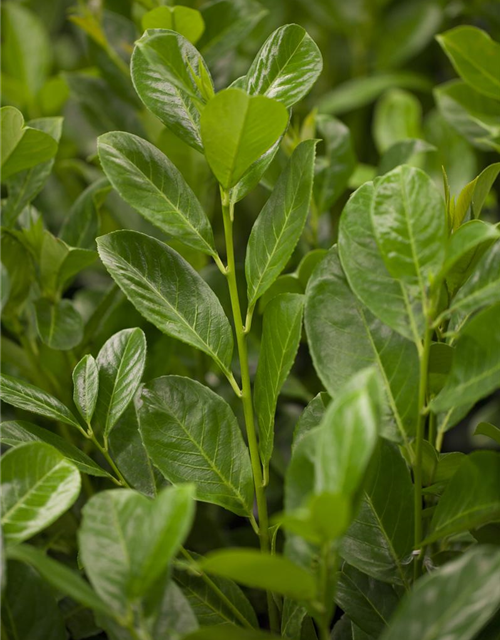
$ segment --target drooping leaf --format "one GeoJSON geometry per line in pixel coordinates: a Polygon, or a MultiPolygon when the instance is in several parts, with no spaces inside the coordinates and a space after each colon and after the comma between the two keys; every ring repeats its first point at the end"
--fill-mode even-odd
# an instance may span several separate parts
{"type": "Polygon", "coordinates": [[[173,163],[152,144],[134,135],[122,132],[111,132],[100,137],[98,141],[99,157],[104,170],[111,183],[125,201],[133,207],[144,217],[167,234],[195,249],[211,255],[215,255],[213,234],[207,217],[195,195],[173,163]]]}
{"type": "Polygon", "coordinates": [[[288,123],[288,113],[283,104],[260,95],[250,96],[240,89],[226,89],[210,100],[203,110],[201,117],[201,133],[207,161],[220,184],[226,190],[235,185],[255,161],[274,145],[284,131],[288,123]]]}
{"type": "Polygon", "coordinates": [[[191,345],[210,355],[225,373],[229,371],[233,349],[233,339],[229,323],[215,294],[187,262],[170,247],[151,237],[133,231],[119,231],[97,239],[99,253],[104,264],[127,297],[143,316],[163,332],[191,345]]]}
{"type": "Polygon", "coordinates": [[[279,28],[270,35],[255,58],[246,76],[246,88],[249,94],[254,95],[258,94],[273,98],[281,102],[287,107],[291,107],[308,93],[316,81],[322,69],[322,59],[320,51],[316,44],[303,28],[296,24],[290,24],[279,28]]]}
{"type": "Polygon", "coordinates": [[[96,409],[96,419],[106,438],[109,434],[133,398],[141,380],[145,365],[147,345],[145,335],[139,327],[134,329],[125,329],[111,336],[101,349],[96,359],[99,379],[99,391],[96,409]]]}
{"type": "Polygon", "coordinates": [[[316,140],[307,140],[298,145],[294,151],[287,166],[281,175],[271,196],[264,206],[253,227],[248,243],[245,265],[248,302],[250,307],[254,306],[259,297],[266,292],[284,268],[290,258],[302,232],[308,212],[312,186],[316,140]]]}
{"type": "Polygon", "coordinates": [[[78,421],[69,410],[61,402],[51,395],[35,386],[6,374],[0,374],[0,397],[6,403],[21,409],[45,416],[56,421],[59,421],[79,429],[81,428],[78,421]]]}
{"type": "Polygon", "coordinates": [[[60,451],[66,459],[73,463],[81,472],[90,475],[101,477],[107,477],[110,475],[103,469],[86,454],[63,438],[48,430],[31,423],[23,421],[6,421],[1,423],[0,436],[0,442],[10,446],[16,447],[26,442],[38,441],[47,443],[60,451]]]}
{"type": "Polygon", "coordinates": [[[99,372],[94,358],[88,354],[82,358],[73,370],[72,376],[74,388],[73,397],[75,404],[82,417],[87,424],[90,424],[93,416],[97,400],[99,385],[99,372]]]}
{"type": "Polygon", "coordinates": [[[272,454],[274,439],[274,420],[277,402],[280,391],[289,373],[295,359],[301,335],[304,300],[302,296],[295,294],[281,294],[268,304],[264,314],[264,324],[259,361],[254,384],[254,401],[255,411],[259,428],[259,447],[262,463],[268,465],[272,454]]]}
{"type": "Polygon", "coordinates": [[[21,542],[31,537],[51,524],[73,505],[80,492],[81,480],[77,468],[52,446],[41,442],[30,442],[12,449],[2,457],[2,471],[1,475],[2,493],[2,526],[5,537],[11,542],[21,542]]]}
{"type": "Polygon", "coordinates": [[[477,546],[470,549],[460,557],[419,580],[411,592],[407,594],[396,611],[386,632],[381,636],[381,640],[399,640],[403,637],[409,640],[471,640],[486,623],[496,610],[500,601],[500,583],[498,579],[498,573],[500,569],[500,553],[496,547],[486,546],[477,546]],[[439,597],[430,599],[428,593],[439,593],[439,597]]]}
{"type": "Polygon", "coordinates": [[[316,593],[316,585],[312,575],[282,556],[263,554],[256,550],[250,549],[226,549],[212,552],[199,561],[200,566],[203,571],[234,580],[246,586],[272,591],[299,600],[312,600],[316,593]]]}
{"type": "Polygon", "coordinates": [[[46,345],[53,349],[66,351],[72,349],[80,343],[83,337],[83,320],[80,314],[69,299],[64,299],[54,303],[47,299],[41,298],[35,303],[36,317],[36,322],[39,336],[46,345]]]}
{"type": "Polygon", "coordinates": [[[170,487],[163,490],[154,501],[128,489],[99,492],[88,501],[83,511],[83,519],[79,534],[80,555],[83,565],[91,583],[97,593],[113,612],[125,615],[134,599],[145,595],[163,573],[189,531],[194,513],[193,486],[186,485],[182,487],[170,487]]]}
{"type": "Polygon", "coordinates": [[[199,11],[185,6],[176,6],[172,7],[166,6],[158,6],[144,14],[141,21],[143,30],[154,29],[166,29],[175,31],[183,36],[193,44],[197,42],[203,33],[205,27],[203,19],[199,11]]]}
{"type": "Polygon", "coordinates": [[[253,504],[253,488],[250,458],[235,417],[227,403],[208,388],[191,379],[177,376],[164,376],[144,385],[138,405],[138,413],[141,432],[148,455],[164,476],[172,483],[193,482],[196,487],[196,498],[218,504],[238,514],[247,516],[251,513],[253,504]]]}

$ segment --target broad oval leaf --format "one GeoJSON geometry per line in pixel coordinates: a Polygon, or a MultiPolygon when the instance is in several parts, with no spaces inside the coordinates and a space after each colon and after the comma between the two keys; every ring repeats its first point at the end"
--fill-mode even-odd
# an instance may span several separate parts
{"type": "Polygon", "coordinates": [[[101,349],[96,359],[99,375],[99,391],[96,409],[96,419],[106,438],[133,398],[141,380],[145,365],[147,345],[145,335],[140,328],[122,330],[108,339],[101,349]]]}
{"type": "Polygon", "coordinates": [[[229,322],[215,294],[196,272],[178,253],[158,240],[140,233],[129,231],[118,231],[97,239],[99,253],[105,266],[127,297],[143,316],[163,332],[207,353],[220,366],[224,373],[229,374],[233,349],[233,339],[229,322]]]}
{"type": "Polygon", "coordinates": [[[113,490],[101,492],[90,499],[84,507],[82,524],[79,531],[79,541],[81,560],[91,583],[97,593],[113,612],[125,616],[134,600],[146,594],[165,570],[169,562],[175,555],[189,531],[194,514],[193,487],[188,485],[181,487],[167,487],[153,501],[131,490],[113,490]]]}
{"type": "Polygon", "coordinates": [[[2,489],[2,517],[1,521],[4,534],[8,541],[17,543],[30,538],[51,524],[72,506],[80,493],[81,481],[78,469],[53,447],[41,442],[31,442],[12,449],[2,457],[1,481],[2,489]]]}
{"type": "Polygon", "coordinates": [[[76,406],[85,422],[89,425],[92,419],[96,405],[99,387],[99,371],[95,359],[89,354],[82,358],[73,371],[72,376],[74,388],[73,397],[76,406]]]}
{"type": "Polygon", "coordinates": [[[35,386],[6,374],[0,374],[0,396],[3,401],[17,408],[32,412],[69,425],[81,430],[81,427],[78,421],[69,410],[69,409],[53,396],[35,386]]]}
{"type": "Polygon", "coordinates": [[[164,376],[144,385],[138,404],[138,413],[141,433],[148,455],[164,476],[172,483],[193,482],[196,487],[196,498],[220,505],[240,515],[250,516],[253,505],[253,482],[249,455],[236,419],[228,404],[210,389],[191,379],[177,376],[164,376]]]}
{"type": "Polygon", "coordinates": [[[281,294],[272,300],[267,306],[264,314],[263,325],[263,332],[258,365],[254,385],[254,404],[259,430],[259,448],[262,462],[264,466],[268,465],[272,455],[274,440],[274,424],[275,414],[279,393],[290,371],[296,356],[299,345],[302,329],[302,320],[304,301],[303,296],[296,294],[281,294]]]}
{"type": "Polygon", "coordinates": [[[246,87],[249,94],[253,95],[258,94],[273,98],[283,103],[286,107],[290,107],[303,98],[310,90],[316,81],[322,70],[322,57],[319,49],[313,40],[302,27],[296,24],[289,24],[279,28],[270,35],[256,56],[246,76],[246,87]]]}
{"type": "Polygon", "coordinates": [[[109,132],[98,139],[99,157],[104,170],[111,183],[125,201],[133,207],[145,218],[165,233],[193,248],[210,255],[216,255],[212,230],[207,217],[194,193],[185,181],[182,175],[172,162],[161,151],[145,140],[132,134],[121,132],[109,132]]]}
{"type": "Polygon", "coordinates": [[[500,602],[500,582],[498,578],[500,570],[500,552],[496,546],[474,546],[460,557],[417,581],[412,591],[407,594],[396,611],[386,632],[382,634],[381,640],[445,640],[471,640],[493,615],[500,602]],[[430,598],[428,594],[439,594],[438,598],[430,598]]]}
{"type": "Polygon", "coordinates": [[[205,28],[203,19],[199,11],[185,6],[176,6],[172,7],[166,6],[158,6],[144,14],[141,21],[143,30],[154,29],[167,29],[175,31],[183,36],[193,44],[197,42],[203,33],[205,28]]]}
{"type": "Polygon", "coordinates": [[[297,600],[312,600],[316,593],[316,585],[312,575],[282,556],[265,554],[253,549],[225,549],[218,551],[212,552],[199,561],[200,569],[209,573],[232,579],[248,587],[263,589],[284,595],[297,600]]]}
{"type": "Polygon", "coordinates": [[[312,188],[316,140],[307,140],[298,145],[294,151],[285,169],[282,173],[270,197],[264,206],[252,229],[248,243],[245,264],[245,270],[247,285],[248,304],[252,308],[261,295],[266,292],[286,266],[301,235],[308,214],[312,188]]]}
{"type": "Polygon", "coordinates": [[[52,349],[67,351],[77,346],[81,341],[83,337],[83,320],[80,314],[69,299],[63,299],[57,302],[53,302],[45,298],[41,298],[35,303],[36,317],[36,322],[39,336],[44,343],[52,349]]]}
{"type": "Polygon", "coordinates": [[[273,146],[283,133],[288,123],[288,112],[281,103],[263,96],[250,96],[239,88],[223,90],[208,102],[201,114],[201,132],[206,158],[216,178],[223,188],[227,190],[238,182],[254,162],[273,146]]]}

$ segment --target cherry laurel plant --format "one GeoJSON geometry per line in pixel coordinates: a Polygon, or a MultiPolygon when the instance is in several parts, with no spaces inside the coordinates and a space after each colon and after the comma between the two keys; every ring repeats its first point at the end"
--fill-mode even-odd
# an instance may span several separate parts
{"type": "MultiPolygon", "coordinates": [[[[318,115],[292,137],[289,129],[292,108],[308,93],[323,69],[319,49],[303,28],[290,23],[271,34],[243,77],[216,93],[206,60],[186,37],[170,29],[148,29],[135,45],[129,70],[139,100],[162,124],[205,158],[218,184],[220,237],[190,185],[169,156],[135,132],[111,131],[98,138],[98,159],[105,175],[86,192],[56,238],[37,219],[28,224],[26,208],[50,174],[62,126],[59,117],[28,121],[13,107],[2,108],[2,180],[7,185],[2,242],[5,348],[18,362],[19,376],[1,375],[2,402],[57,425],[58,432],[20,418],[3,422],[1,440],[9,449],[2,458],[2,525],[8,566],[3,627],[6,638],[66,638],[63,610],[87,617],[87,638],[100,633],[113,640],[262,640],[280,637],[296,640],[461,640],[498,637],[500,597],[500,454],[492,450],[441,454],[444,435],[479,401],[500,387],[500,229],[479,219],[500,164],[490,165],[458,194],[452,195],[444,169],[445,198],[433,179],[414,163],[415,139],[388,150],[376,175],[353,192],[341,214],[336,245],[311,253],[287,282],[282,275],[305,229],[316,235],[319,202],[338,187],[326,181],[315,151],[321,137],[345,135],[338,124],[318,115]],[[85,322],[66,293],[74,276],[98,258],[92,248],[98,227],[78,225],[80,211],[104,198],[112,188],[166,239],[123,228],[97,237],[97,254],[114,284],[85,322]],[[185,374],[143,378],[148,354],[145,334],[141,327],[122,329],[108,339],[94,358],[87,347],[103,315],[121,291],[142,318],[168,337],[168,350],[178,340],[211,369],[203,384],[185,374]],[[276,407],[301,343],[306,344],[324,390],[307,405],[295,427],[289,464],[283,465],[284,504],[269,511],[276,407]],[[225,547],[222,535],[212,546],[209,519],[195,521],[196,502],[210,503],[212,522],[230,512],[247,526],[240,546],[225,547]],[[38,365],[39,347],[26,327],[24,312],[34,319],[43,346],[70,357],[73,385],[64,386],[38,365]],[[271,191],[248,236],[245,256],[235,255],[235,237],[242,244],[237,204],[264,181],[271,191]],[[210,285],[192,265],[200,253],[208,257],[227,288],[210,285]],[[20,592],[30,597],[43,624],[33,636],[20,592]],[[78,557],[68,560],[62,529],[77,531],[78,557]],[[277,175],[270,170],[279,148],[288,144],[288,160],[277,175]],[[257,368],[250,367],[249,353],[260,343],[257,368]],[[287,285],[292,278],[303,287],[298,291],[287,285]]],[[[440,35],[440,43],[462,79],[437,89],[436,97],[451,125],[465,128],[480,146],[499,150],[498,141],[477,105],[500,109],[500,47],[478,28],[460,27],[440,35]]],[[[500,444],[500,429],[484,422],[477,431],[500,444]]]]}

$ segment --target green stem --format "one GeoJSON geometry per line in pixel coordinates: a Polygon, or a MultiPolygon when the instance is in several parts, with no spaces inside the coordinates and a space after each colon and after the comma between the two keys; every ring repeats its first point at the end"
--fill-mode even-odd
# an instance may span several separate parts
{"type": "MultiPolygon", "coordinates": [[[[261,550],[265,553],[269,553],[270,549],[268,512],[264,490],[262,470],[254,420],[251,385],[248,362],[248,355],[245,330],[243,323],[238,291],[234,253],[233,234],[233,222],[234,206],[230,201],[228,194],[221,190],[223,219],[227,259],[226,275],[230,296],[241,370],[241,397],[254,481],[259,523],[259,535],[261,550]]],[[[267,595],[270,622],[272,631],[279,632],[278,610],[270,592],[267,595]]]]}
{"type": "Polygon", "coordinates": [[[321,572],[320,576],[323,605],[324,610],[319,624],[320,640],[329,640],[330,636],[330,619],[328,597],[329,568],[330,560],[330,543],[326,543],[323,549],[322,553],[321,572]]]}
{"type": "Polygon", "coordinates": [[[89,437],[90,439],[102,454],[112,469],[121,485],[130,488],[130,485],[121,473],[108,451],[107,447],[102,446],[93,432],[90,432],[89,437]]]}

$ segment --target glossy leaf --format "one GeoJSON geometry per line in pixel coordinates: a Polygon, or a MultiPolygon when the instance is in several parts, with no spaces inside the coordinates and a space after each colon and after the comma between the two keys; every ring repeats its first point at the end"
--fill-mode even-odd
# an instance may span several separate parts
{"type": "Polygon", "coordinates": [[[498,488],[500,480],[500,454],[492,451],[476,451],[466,457],[461,463],[458,469],[449,482],[437,506],[432,519],[430,535],[426,538],[426,542],[434,541],[447,536],[472,529],[478,528],[485,524],[500,519],[500,498],[498,494],[498,488]]]}
{"type": "Polygon", "coordinates": [[[61,437],[49,430],[28,422],[22,421],[5,421],[1,423],[0,438],[0,442],[10,446],[16,447],[24,443],[34,441],[47,443],[57,449],[68,460],[75,465],[80,472],[99,477],[109,477],[109,474],[103,469],[87,455],[61,437]]]}
{"type": "Polygon", "coordinates": [[[141,21],[143,30],[154,29],[166,29],[175,31],[183,36],[193,44],[197,42],[203,33],[205,27],[203,19],[199,11],[183,6],[167,7],[169,6],[158,6],[144,14],[141,21]]]}
{"type": "Polygon", "coordinates": [[[417,414],[415,389],[418,385],[419,366],[417,349],[414,344],[389,328],[372,315],[359,301],[350,289],[339,261],[338,251],[335,246],[328,253],[314,273],[309,283],[306,294],[305,325],[314,366],[327,391],[334,399],[342,387],[350,378],[371,363],[377,367],[387,400],[387,410],[384,416],[383,434],[393,440],[406,440],[414,432],[417,414]]]}
{"type": "Polygon", "coordinates": [[[67,299],[63,299],[56,303],[51,302],[47,299],[40,299],[35,303],[37,330],[41,340],[48,346],[53,349],[66,351],[72,349],[80,343],[83,337],[83,321],[81,316],[74,306],[71,300],[67,299]]]}
{"type": "Polygon", "coordinates": [[[0,397],[6,403],[21,409],[45,416],[53,420],[62,422],[79,429],[81,428],[77,420],[69,410],[61,402],[51,395],[35,386],[23,381],[12,377],[6,374],[1,374],[0,379],[0,397]]]}
{"type": "Polygon", "coordinates": [[[281,175],[270,197],[264,206],[254,225],[248,242],[245,266],[248,302],[250,307],[254,306],[259,297],[266,292],[287,264],[301,235],[308,212],[311,195],[316,141],[309,140],[303,142],[296,147],[285,169],[281,175]]]}
{"type": "Polygon", "coordinates": [[[82,417],[87,424],[90,424],[93,416],[97,400],[99,385],[99,371],[95,359],[90,355],[86,355],[80,361],[73,370],[72,376],[74,388],[73,397],[76,406],[82,417]]]}
{"type": "Polygon", "coordinates": [[[240,515],[248,516],[252,512],[253,498],[253,487],[249,453],[243,441],[237,421],[228,404],[210,389],[191,379],[177,376],[164,376],[144,385],[138,405],[138,413],[141,432],[148,455],[164,476],[172,483],[193,482],[196,487],[196,498],[218,504],[240,515]]]}
{"type": "Polygon", "coordinates": [[[288,112],[282,104],[263,96],[250,96],[240,89],[226,89],[210,100],[203,110],[201,117],[201,132],[207,160],[214,174],[221,185],[226,190],[235,185],[255,161],[274,145],[284,131],[288,123],[288,112]]]}
{"type": "Polygon", "coordinates": [[[125,615],[134,599],[145,595],[163,573],[189,531],[194,513],[193,490],[191,486],[165,488],[153,502],[130,489],[114,490],[101,492],[88,501],[83,511],[83,519],[79,534],[80,556],[86,572],[96,592],[114,613],[125,615]]]}
{"type": "Polygon", "coordinates": [[[254,401],[255,411],[259,428],[259,446],[262,463],[267,466],[271,458],[274,441],[274,419],[279,393],[290,371],[296,356],[301,336],[304,300],[302,296],[295,294],[282,294],[273,299],[266,308],[264,315],[264,324],[259,361],[254,384],[254,401]]]}
{"type": "Polygon", "coordinates": [[[141,380],[145,365],[147,344],[144,333],[140,328],[125,329],[117,333],[108,340],[101,349],[96,359],[99,379],[99,391],[96,409],[96,419],[106,438],[109,434],[133,398],[141,380]]]}
{"type": "Polygon", "coordinates": [[[253,588],[264,589],[299,600],[311,600],[315,597],[316,586],[312,575],[282,556],[263,554],[256,550],[248,549],[226,549],[212,552],[198,562],[203,571],[231,579],[242,584],[253,588]]]}
{"type": "Polygon", "coordinates": [[[12,449],[2,457],[2,472],[1,476],[2,490],[2,526],[5,537],[11,542],[19,542],[28,539],[51,524],[73,505],[80,492],[81,480],[77,468],[52,446],[39,442],[31,442],[12,449]]]}
{"type": "Polygon", "coordinates": [[[500,583],[498,579],[498,573],[500,569],[500,553],[496,547],[478,546],[470,549],[460,557],[419,580],[412,591],[406,595],[393,617],[390,625],[380,640],[400,640],[403,636],[407,640],[440,640],[446,638],[450,640],[469,640],[473,638],[494,613],[500,601],[500,583]],[[440,593],[438,598],[429,599],[429,593],[440,593]]]}
{"type": "Polygon", "coordinates": [[[120,132],[111,132],[100,137],[98,141],[99,157],[104,170],[111,183],[125,201],[133,207],[145,218],[165,233],[195,249],[211,255],[216,255],[212,230],[207,217],[195,195],[173,163],[155,147],[145,140],[131,134],[120,132]]]}
{"type": "Polygon", "coordinates": [[[137,232],[121,231],[98,238],[99,254],[105,266],[127,297],[144,317],[165,333],[197,348],[211,356],[224,372],[229,372],[233,349],[233,339],[229,323],[215,294],[187,262],[171,248],[155,239],[137,232]]]}
{"type": "Polygon", "coordinates": [[[246,87],[249,94],[253,95],[258,94],[273,98],[283,103],[287,107],[291,107],[307,94],[316,81],[322,69],[322,58],[319,49],[313,40],[302,27],[296,24],[290,24],[279,28],[270,35],[260,50],[252,64],[246,76],[246,87]]]}

